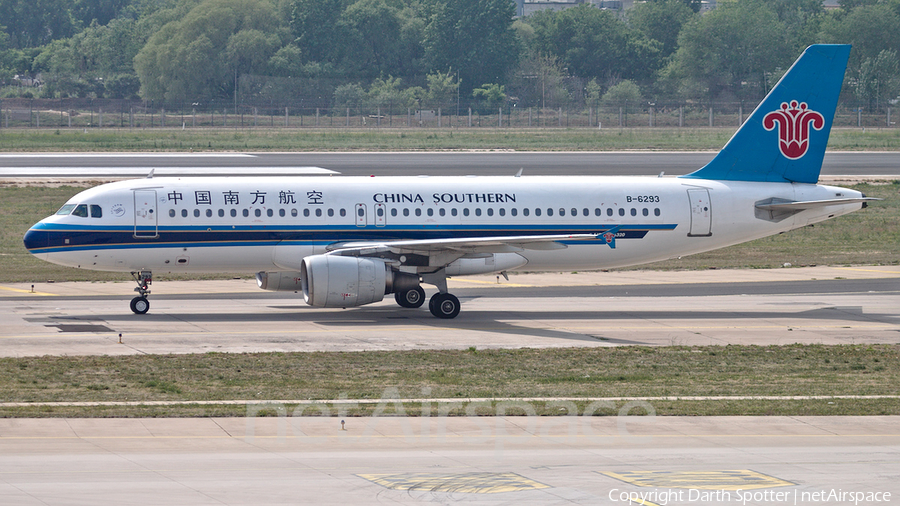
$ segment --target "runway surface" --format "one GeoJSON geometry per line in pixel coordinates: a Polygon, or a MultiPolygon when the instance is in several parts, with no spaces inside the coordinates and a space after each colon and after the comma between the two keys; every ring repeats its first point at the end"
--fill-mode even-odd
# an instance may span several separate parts
{"type": "MultiPolygon", "coordinates": [[[[412,176],[425,175],[513,175],[522,168],[524,175],[636,175],[657,176],[661,171],[670,176],[685,174],[700,168],[713,158],[714,152],[425,152],[379,153],[195,153],[45,154],[0,154],[0,179],[13,177],[104,178],[146,177],[152,169],[158,175],[206,176],[250,174],[254,175],[323,174],[334,171],[344,175],[412,176]],[[326,171],[310,171],[308,167],[318,167],[326,171]]],[[[827,152],[822,169],[823,179],[838,176],[859,177],[870,176],[889,179],[900,178],[900,152],[827,152]]]]}
{"type": "Polygon", "coordinates": [[[462,313],[454,320],[436,320],[425,308],[401,309],[389,295],[384,302],[358,308],[324,309],[306,306],[299,294],[260,291],[253,280],[166,282],[158,278],[152,289],[150,314],[139,316],[127,309],[133,286],[129,283],[36,283],[33,294],[29,284],[0,285],[0,356],[8,356],[291,351],[331,351],[545,347],[645,345],[698,345],[819,343],[823,344],[900,343],[900,268],[888,267],[824,267],[739,271],[662,272],[638,271],[513,275],[509,281],[490,276],[451,278],[449,290],[462,300],[462,313]]]}
{"type": "Polygon", "coordinates": [[[622,416],[374,418],[348,418],[342,431],[339,418],[303,417],[196,419],[0,419],[0,503],[14,505],[173,505],[418,504],[431,503],[571,505],[643,504],[648,505],[868,505],[896,503],[900,498],[900,419],[893,417],[674,417],[622,416]]]}

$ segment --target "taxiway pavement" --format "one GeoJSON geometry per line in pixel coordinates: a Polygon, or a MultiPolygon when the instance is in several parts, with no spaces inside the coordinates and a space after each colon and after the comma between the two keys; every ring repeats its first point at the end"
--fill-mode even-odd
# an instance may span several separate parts
{"type": "Polygon", "coordinates": [[[424,308],[403,310],[389,296],[381,303],[349,309],[324,309],[307,306],[299,293],[260,291],[253,280],[166,282],[158,279],[152,288],[150,314],[134,316],[128,308],[133,286],[129,283],[34,283],[0,286],[0,356],[76,355],[170,353],[440,349],[649,345],[694,345],[819,343],[823,344],[900,343],[900,268],[859,266],[707,271],[632,271],[512,275],[509,281],[493,276],[452,278],[449,289],[463,301],[461,315],[453,320],[437,320],[424,308]]]}

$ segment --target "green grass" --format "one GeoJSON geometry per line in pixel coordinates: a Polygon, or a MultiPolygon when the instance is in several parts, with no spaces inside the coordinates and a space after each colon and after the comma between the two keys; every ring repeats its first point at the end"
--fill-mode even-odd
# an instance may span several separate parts
{"type": "MultiPolygon", "coordinates": [[[[281,353],[9,358],[0,359],[0,388],[5,402],[278,400],[283,399],[381,399],[387,391],[400,398],[459,398],[717,396],[896,395],[900,379],[900,345],[850,345],[730,346],[718,347],[642,347],[482,350],[281,353]]],[[[685,415],[818,414],[900,414],[900,401],[891,399],[861,400],[838,399],[791,401],[650,401],[657,414],[685,415]]],[[[50,407],[0,408],[0,416],[241,416],[247,413],[246,406],[200,405],[146,407],[50,407]]],[[[378,404],[361,404],[348,410],[351,415],[372,414],[378,404]]],[[[558,414],[559,406],[535,403],[538,414],[558,414]]],[[[413,403],[404,409],[411,414],[421,414],[421,403],[413,403]]],[[[441,405],[427,405],[428,412],[438,415],[441,405]]],[[[450,414],[464,414],[465,403],[453,409],[450,414]]],[[[587,403],[581,402],[577,408],[583,413],[587,403]]],[[[614,410],[602,410],[597,414],[614,414],[614,410]]]]}
{"type": "MultiPolygon", "coordinates": [[[[69,151],[76,152],[149,151],[377,151],[466,150],[577,151],[638,150],[719,150],[735,131],[735,127],[695,128],[610,128],[601,130],[588,128],[443,128],[338,128],[324,129],[308,128],[286,129],[281,128],[137,129],[0,129],[0,150],[7,152],[69,151]]],[[[875,129],[837,128],[832,131],[828,146],[832,150],[900,150],[900,129],[875,129]]]]}
{"type": "MultiPolygon", "coordinates": [[[[813,226],[715,251],[638,267],[655,269],[757,268],[778,267],[789,261],[794,266],[806,265],[847,264],[890,265],[900,261],[900,181],[893,184],[861,184],[852,187],[871,196],[886,199],[870,204],[869,208],[813,226]]],[[[118,273],[105,273],[59,266],[36,259],[23,248],[22,237],[31,225],[54,212],[69,198],[84,188],[71,186],[30,186],[24,187],[0,186],[0,283],[22,282],[127,280],[129,276],[118,273]]],[[[231,279],[235,274],[224,273],[219,275],[192,276],[192,279],[231,279]]],[[[186,278],[158,273],[157,280],[186,278]]],[[[248,277],[253,273],[237,273],[248,277]]]]}

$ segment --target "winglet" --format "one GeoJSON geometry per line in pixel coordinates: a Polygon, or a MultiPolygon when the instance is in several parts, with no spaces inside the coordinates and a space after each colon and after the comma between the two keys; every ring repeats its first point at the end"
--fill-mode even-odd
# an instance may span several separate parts
{"type": "Polygon", "coordinates": [[[821,44],[808,47],[713,160],[699,170],[680,177],[698,179],[778,182],[817,183],[850,52],[851,45],[825,45],[821,44]]]}

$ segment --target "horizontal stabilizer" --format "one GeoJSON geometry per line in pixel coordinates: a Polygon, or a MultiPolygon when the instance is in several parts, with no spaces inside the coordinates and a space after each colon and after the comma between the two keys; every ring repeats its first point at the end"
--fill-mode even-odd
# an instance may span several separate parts
{"type": "Polygon", "coordinates": [[[793,201],[776,199],[772,202],[764,203],[758,203],[755,207],[766,210],[783,211],[799,211],[835,205],[840,205],[856,203],[860,203],[864,204],[869,201],[877,201],[883,199],[868,197],[863,197],[859,198],[851,198],[833,199],[809,201],[793,201]]]}

